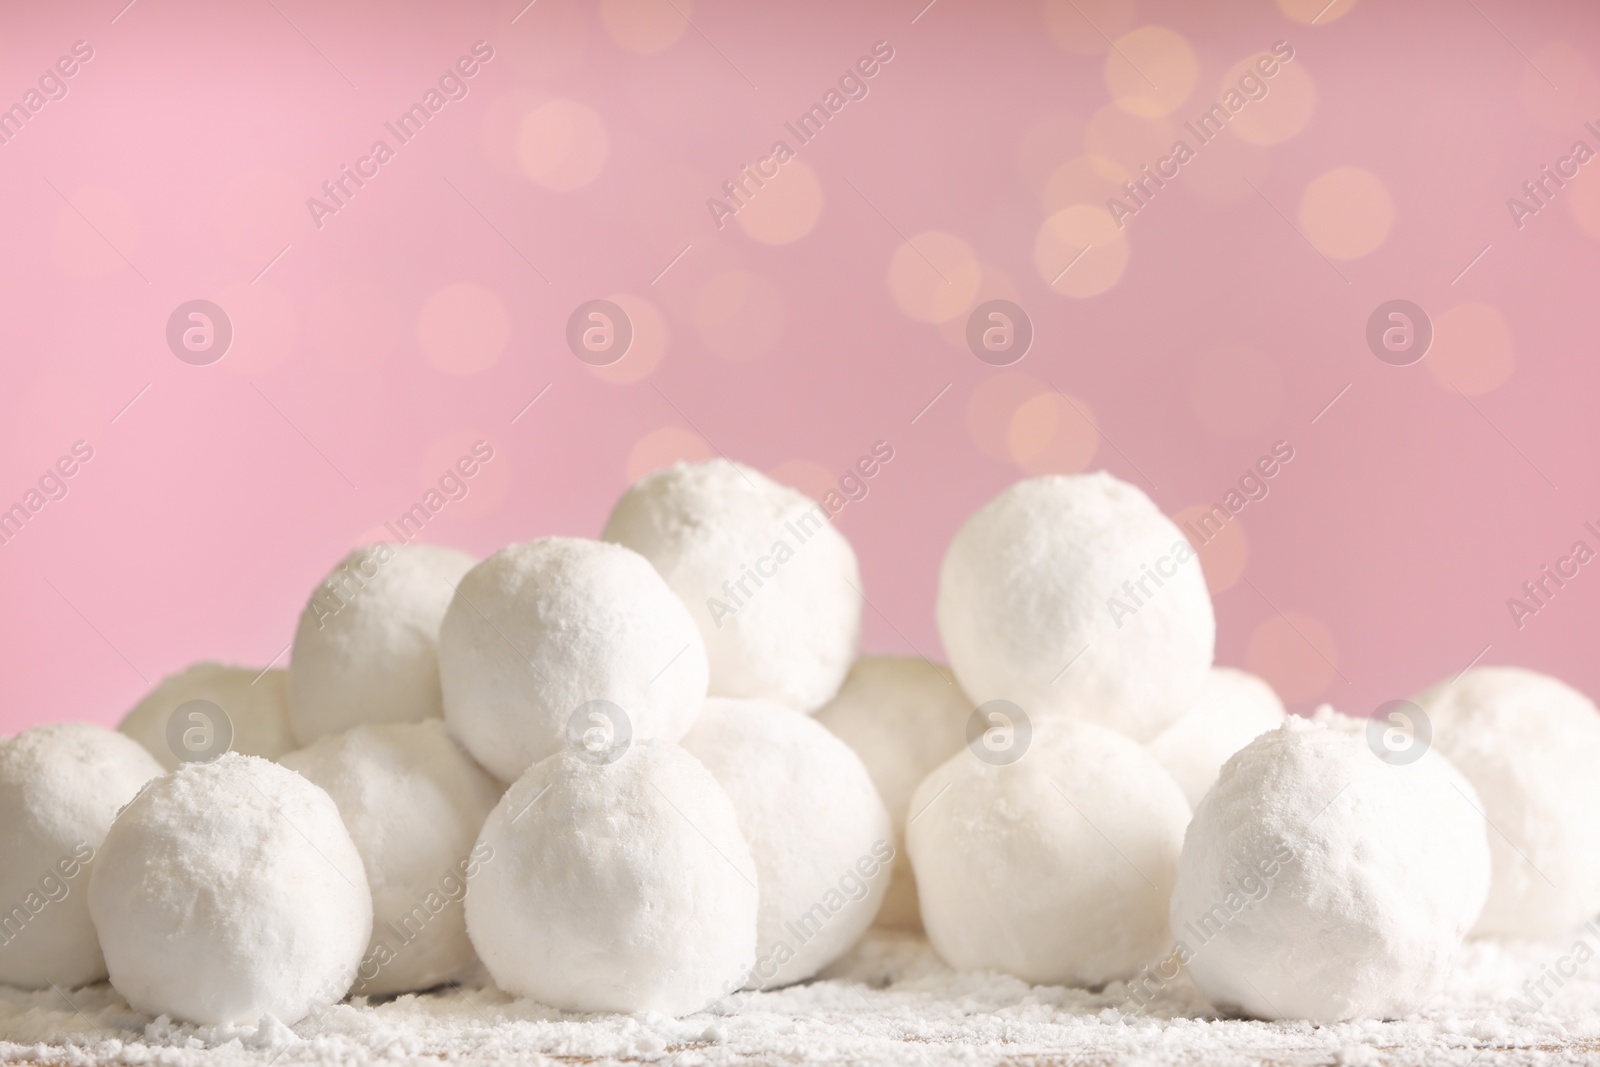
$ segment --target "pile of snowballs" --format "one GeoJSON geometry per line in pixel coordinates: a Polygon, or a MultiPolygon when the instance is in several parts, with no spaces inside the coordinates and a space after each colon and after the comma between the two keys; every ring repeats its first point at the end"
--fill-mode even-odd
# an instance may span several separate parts
{"type": "Polygon", "coordinates": [[[744,990],[778,987],[819,976],[874,924],[925,932],[952,967],[1008,972],[1031,982],[1121,989],[1139,1005],[1184,972],[1220,1009],[1262,1018],[1341,1019],[1403,1015],[1427,1004],[1468,935],[1548,936],[1600,912],[1600,718],[1589,699],[1550,677],[1512,668],[1474,668],[1381,718],[1291,717],[1261,679],[1212,664],[1216,624],[1199,561],[1175,525],[1139,490],[1104,473],[1023,480],[978,510],[953,538],[940,572],[936,619],[950,662],[856,654],[863,597],[854,551],[814,501],[743,466],[720,460],[655,471],[622,496],[599,539],[547,538],[510,546],[482,561],[440,546],[380,544],[352,552],[314,591],[298,623],[287,672],[199,664],[163,681],[112,731],[78,723],[39,726],[0,743],[0,983],[64,990],[108,978],[131,1008],[196,1024],[294,1023],[345,998],[425,991],[483,968],[501,989],[566,1011],[695,1013],[744,990]]]}

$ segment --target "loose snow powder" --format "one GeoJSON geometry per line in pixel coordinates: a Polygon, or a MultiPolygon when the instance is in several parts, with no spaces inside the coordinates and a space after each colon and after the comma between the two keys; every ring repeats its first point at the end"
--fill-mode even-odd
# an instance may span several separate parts
{"type": "Polygon", "coordinates": [[[875,930],[824,979],[772,992],[739,994],[713,1011],[676,1020],[662,1015],[585,1016],[562,1013],[472,982],[448,990],[372,1004],[357,999],[289,1028],[270,1018],[250,1027],[193,1027],[133,1012],[106,984],[68,992],[26,992],[0,987],[0,1062],[88,1065],[146,1064],[164,1067],[437,1063],[442,1059],[486,1064],[647,1063],[665,1067],[715,1067],[744,1063],[877,1064],[929,1067],[934,1064],[1301,1064],[1492,1065],[1582,1062],[1600,1057],[1600,960],[1592,960],[1567,978],[1548,977],[1571,968],[1576,940],[1600,948],[1600,925],[1554,942],[1469,941],[1449,985],[1423,1011],[1408,1019],[1331,1024],[1249,1021],[1218,1017],[1183,978],[1167,984],[1142,1010],[1121,982],[1098,992],[1029,984],[1008,976],[952,972],[918,936],[875,930]],[[1526,999],[1525,983],[1549,991],[1538,1003],[1526,999]]]}

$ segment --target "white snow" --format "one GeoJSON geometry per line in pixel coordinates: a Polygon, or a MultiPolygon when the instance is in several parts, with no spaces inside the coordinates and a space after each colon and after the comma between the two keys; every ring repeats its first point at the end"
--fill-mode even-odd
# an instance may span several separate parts
{"type": "Polygon", "coordinates": [[[192,1027],[133,1013],[106,984],[64,993],[0,989],[0,1063],[162,1065],[437,1064],[441,1059],[475,1064],[642,1063],[679,1067],[737,1064],[888,1064],[918,1067],[947,1064],[1306,1064],[1491,1065],[1585,1062],[1600,1059],[1600,959],[1591,959],[1560,987],[1547,978],[1541,1011],[1524,1013],[1506,998],[1528,999],[1521,986],[1557,969],[1568,971],[1575,942],[1600,949],[1600,923],[1552,942],[1469,941],[1451,982],[1426,1010],[1408,1019],[1322,1025],[1218,1019],[1184,980],[1172,983],[1141,1014],[1119,984],[1098,992],[1031,985],[1010,977],[950,971],[921,937],[875,930],[822,980],[772,992],[739,994],[716,1011],[674,1020],[663,1015],[581,1016],[564,1014],[477,984],[375,1004],[348,1002],[290,1028],[268,1018],[257,1028],[192,1027]]]}

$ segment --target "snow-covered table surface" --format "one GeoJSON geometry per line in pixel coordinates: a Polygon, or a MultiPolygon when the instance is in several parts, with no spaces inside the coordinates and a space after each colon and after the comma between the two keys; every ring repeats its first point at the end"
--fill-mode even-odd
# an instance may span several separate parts
{"type": "Polygon", "coordinates": [[[1210,1011],[1181,977],[1141,1008],[1121,982],[1100,991],[1033,986],[1006,976],[953,972],[918,937],[874,932],[823,979],[771,993],[738,995],[714,1010],[679,1020],[657,1015],[572,1017],[478,983],[376,1003],[350,1002],[289,1028],[270,1018],[251,1028],[196,1028],[132,1012],[107,984],[69,992],[24,992],[0,987],[0,1063],[203,1065],[403,1064],[648,1063],[668,1067],[738,1064],[1052,1065],[1151,1064],[1371,1064],[1464,1065],[1600,1063],[1600,962],[1583,934],[1550,944],[1469,942],[1451,985],[1425,1012],[1409,1019],[1320,1026],[1225,1019],[1210,1011]]]}

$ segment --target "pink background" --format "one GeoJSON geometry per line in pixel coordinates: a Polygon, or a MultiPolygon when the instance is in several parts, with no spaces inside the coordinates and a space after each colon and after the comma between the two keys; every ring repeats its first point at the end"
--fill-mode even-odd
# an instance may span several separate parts
{"type": "Polygon", "coordinates": [[[1600,9],[1580,3],[1114,2],[739,5],[709,0],[411,5],[118,1],[31,6],[0,15],[0,103],[18,99],[78,39],[95,55],[0,153],[6,239],[0,266],[0,508],[15,502],[80,439],[95,455],[0,553],[0,731],[69,717],[112,724],[158,678],[202,657],[262,665],[282,653],[311,588],[339,555],[406,510],[475,439],[491,441],[496,458],[429,524],[427,538],[483,553],[546,533],[594,536],[630,477],[676,457],[726,453],[816,492],[882,439],[896,455],[837,519],[862,558],[867,649],[941,655],[932,615],[938,561],[959,522],[1004,486],[1028,473],[1104,468],[1141,485],[1169,513],[1219,498],[1278,440],[1296,454],[1206,558],[1219,618],[1218,661],[1261,671],[1302,711],[1323,700],[1359,714],[1480,661],[1532,665],[1600,693],[1600,565],[1587,566],[1519,631],[1505,602],[1600,519],[1596,432],[1600,163],[1517,228],[1505,202],[1600,120],[1600,9]],[[1228,68],[1282,40],[1296,53],[1249,115],[1262,145],[1227,131],[1118,232],[1072,204],[1104,212],[1108,173],[1158,159],[1179,124],[1218,100],[1228,68]],[[718,231],[705,203],[880,40],[895,56],[742,214],[718,231]],[[481,38],[495,58],[337,214],[315,227],[305,204],[481,38]],[[603,373],[577,360],[563,342],[568,314],[595,297],[621,298],[640,324],[634,350],[603,373]],[[1035,323],[1034,349],[1012,368],[988,367],[959,342],[968,308],[994,294],[1020,302],[1035,323]],[[1392,368],[1365,347],[1367,315],[1394,297],[1421,303],[1439,333],[1425,362],[1392,368]],[[180,363],[163,339],[171,310],[196,297],[217,301],[235,322],[234,348],[210,367],[180,363]]]}

